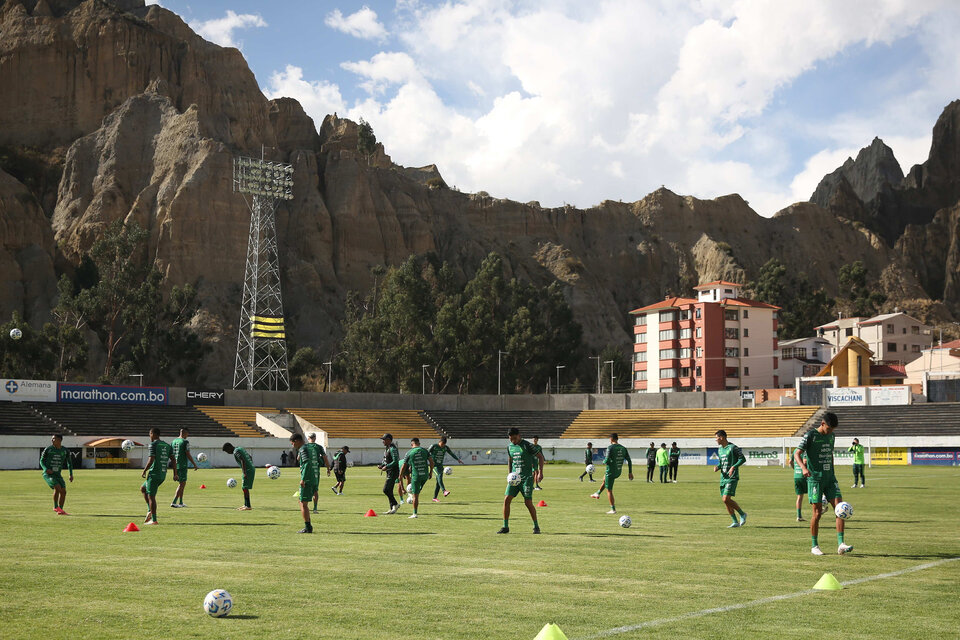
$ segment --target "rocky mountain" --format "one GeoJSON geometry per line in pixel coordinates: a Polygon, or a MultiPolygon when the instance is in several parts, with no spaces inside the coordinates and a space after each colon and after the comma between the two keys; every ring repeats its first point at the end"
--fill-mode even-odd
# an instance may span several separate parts
{"type": "MultiPolygon", "coordinates": [[[[950,318],[940,299],[957,312],[957,208],[904,220],[903,233],[891,242],[870,203],[914,195],[919,207],[948,198],[960,152],[954,140],[954,155],[935,139],[936,155],[904,177],[880,140],[825,181],[816,203],[797,203],[766,220],[736,194],[703,201],[661,189],[634,203],[606,201],[589,209],[543,207],[445,189],[438,167],[406,168],[395,165],[381,146],[370,160],[357,155],[357,124],[330,115],[317,127],[294,99],[266,100],[239,52],[206,42],[168,10],[136,0],[0,0],[0,168],[0,259],[7,268],[0,292],[0,318],[16,310],[36,325],[48,318],[57,276],[76,265],[105,226],[117,219],[136,220],[149,231],[149,250],[170,286],[186,282],[197,284],[202,310],[195,320],[212,350],[202,369],[207,384],[231,383],[249,214],[242,198],[231,190],[231,159],[234,154],[260,154],[295,165],[295,199],[278,207],[277,224],[286,313],[293,341],[329,353],[340,336],[346,293],[370,288],[372,266],[397,264],[413,253],[433,252],[469,276],[489,251],[501,252],[512,275],[542,284],[559,280],[591,346],[630,343],[627,311],[713,279],[748,281],[771,256],[835,293],[837,270],[846,263],[861,259],[894,305],[934,320],[950,318]],[[42,177],[59,173],[59,184],[42,177]]],[[[957,132],[945,123],[943,141],[957,132]]]]}

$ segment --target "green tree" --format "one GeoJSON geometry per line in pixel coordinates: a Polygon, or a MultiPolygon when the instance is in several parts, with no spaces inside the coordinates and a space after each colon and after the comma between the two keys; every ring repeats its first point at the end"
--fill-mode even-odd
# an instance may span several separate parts
{"type": "Polygon", "coordinates": [[[358,132],[357,147],[358,151],[365,159],[369,166],[370,158],[376,151],[377,141],[371,125],[364,119],[360,117],[358,125],[358,132]]]}
{"type": "Polygon", "coordinates": [[[21,318],[15,311],[8,322],[0,326],[0,375],[11,378],[48,379],[55,366],[54,346],[46,333],[35,330],[21,318]],[[16,340],[10,335],[13,329],[19,329],[22,336],[16,340]]]}
{"type": "Polygon", "coordinates": [[[44,331],[49,337],[54,346],[56,357],[56,367],[53,373],[55,379],[63,381],[68,380],[72,374],[82,372],[87,362],[88,354],[88,345],[84,332],[87,328],[88,310],[91,306],[89,291],[85,290],[75,291],[75,286],[68,276],[63,275],[58,282],[58,301],[52,311],[53,321],[44,326],[44,331]]]}
{"type": "Polygon", "coordinates": [[[832,316],[833,300],[827,296],[823,289],[812,285],[805,273],[801,272],[793,276],[789,275],[785,266],[776,258],[772,258],[761,267],[756,280],[746,285],[754,299],[780,307],[778,314],[779,322],[778,336],[782,339],[789,339],[812,336],[814,327],[828,321],[832,316]]]}
{"type": "Polygon", "coordinates": [[[856,316],[865,316],[869,317],[877,314],[879,307],[886,301],[886,296],[868,286],[867,277],[867,270],[863,262],[858,260],[850,264],[842,266],[838,273],[838,280],[840,296],[848,302],[851,313],[856,316]]]}

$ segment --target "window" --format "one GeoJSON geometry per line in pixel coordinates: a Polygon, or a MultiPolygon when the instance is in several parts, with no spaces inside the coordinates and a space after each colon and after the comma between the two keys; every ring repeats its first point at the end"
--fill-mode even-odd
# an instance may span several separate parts
{"type": "Polygon", "coordinates": [[[895,333],[895,329],[893,324],[887,324],[886,327],[886,333],[889,334],[893,334],[895,333]]]}
{"type": "Polygon", "coordinates": [[[920,353],[921,350],[919,345],[912,345],[911,351],[914,353],[920,353]]]}
{"type": "Polygon", "coordinates": [[[646,318],[647,318],[645,314],[640,314],[642,315],[637,315],[635,319],[635,325],[638,326],[643,326],[647,324],[646,318]]]}
{"type": "Polygon", "coordinates": [[[902,329],[902,334],[907,334],[907,329],[908,328],[904,327],[902,329]]]}
{"type": "Polygon", "coordinates": [[[646,351],[642,351],[640,352],[636,352],[635,355],[635,362],[646,362],[647,360],[647,353],[646,351]]]}
{"type": "Polygon", "coordinates": [[[660,379],[673,378],[677,377],[677,370],[673,368],[669,368],[665,369],[660,369],[660,379]]]}
{"type": "Polygon", "coordinates": [[[668,359],[673,359],[679,357],[679,350],[675,349],[661,349],[659,352],[659,357],[661,360],[668,359]]]}
{"type": "Polygon", "coordinates": [[[696,357],[698,358],[702,358],[703,356],[703,348],[701,347],[697,347],[696,350],[696,357]]]}
{"type": "Polygon", "coordinates": [[[679,371],[679,377],[690,377],[690,371],[691,371],[689,367],[682,367],[679,371]]]}
{"type": "Polygon", "coordinates": [[[659,322],[671,322],[676,321],[677,317],[677,313],[674,309],[670,311],[661,311],[659,314],[659,322]]]}
{"type": "Polygon", "coordinates": [[[749,330],[748,328],[744,328],[743,331],[743,337],[745,338],[749,337],[749,330]]]}
{"type": "Polygon", "coordinates": [[[682,321],[691,319],[690,318],[690,312],[689,308],[684,310],[679,311],[679,319],[682,321]]]}
{"type": "Polygon", "coordinates": [[[691,349],[689,348],[683,348],[679,350],[679,357],[682,358],[690,358],[691,356],[691,349]]]}
{"type": "Polygon", "coordinates": [[[847,328],[843,331],[845,331],[844,335],[845,337],[849,337],[853,335],[853,329],[851,328],[847,328]]]}
{"type": "Polygon", "coordinates": [[[793,356],[794,349],[792,348],[784,348],[782,351],[782,359],[787,360],[791,359],[795,356],[793,356]]]}
{"type": "Polygon", "coordinates": [[[724,311],[724,319],[727,321],[737,321],[739,317],[738,310],[728,310],[730,309],[724,311]]]}
{"type": "Polygon", "coordinates": [[[700,319],[701,317],[701,310],[700,308],[696,308],[695,311],[695,317],[696,319],[700,319]]]}
{"type": "Polygon", "coordinates": [[[739,357],[739,348],[733,347],[725,348],[724,356],[728,358],[735,358],[739,357]]]}
{"type": "Polygon", "coordinates": [[[739,328],[725,328],[725,339],[735,340],[739,339],[739,328]]]}
{"type": "Polygon", "coordinates": [[[698,365],[695,369],[695,375],[696,377],[700,377],[702,374],[702,368],[699,366],[698,365]]]}
{"type": "Polygon", "coordinates": [[[896,352],[897,351],[897,347],[896,343],[887,343],[887,350],[892,353],[896,352]]]}
{"type": "Polygon", "coordinates": [[[745,319],[749,318],[748,312],[749,311],[745,309],[743,312],[743,318],[745,319]]]}
{"type": "Polygon", "coordinates": [[[639,381],[643,381],[647,380],[647,372],[648,371],[645,370],[641,371],[637,371],[636,374],[636,380],[639,381]]]}
{"type": "Polygon", "coordinates": [[[745,376],[749,376],[749,367],[744,367],[743,370],[743,375],[745,376]]]}
{"type": "Polygon", "coordinates": [[[920,331],[919,330],[919,326],[912,326],[911,329],[911,334],[914,335],[919,335],[920,331]]]}
{"type": "Polygon", "coordinates": [[[739,378],[739,369],[736,367],[725,367],[725,377],[730,378],[739,378]]]}
{"type": "Polygon", "coordinates": [[[744,348],[744,357],[749,357],[749,348],[744,348]]]}
{"type": "Polygon", "coordinates": [[[688,339],[692,337],[692,332],[690,328],[683,328],[685,329],[680,329],[680,331],[679,335],[680,339],[688,339]]]}
{"type": "Polygon", "coordinates": [[[733,290],[731,289],[724,289],[724,293],[731,294],[733,293],[733,290]]]}
{"type": "Polygon", "coordinates": [[[695,333],[696,338],[702,338],[702,329],[701,327],[697,327],[695,333]]]}
{"type": "Polygon", "coordinates": [[[659,333],[659,340],[672,340],[677,339],[679,333],[675,330],[661,330],[659,333]]]}
{"type": "Polygon", "coordinates": [[[644,342],[644,337],[647,333],[636,333],[635,336],[635,341],[636,343],[640,343],[644,342]]]}

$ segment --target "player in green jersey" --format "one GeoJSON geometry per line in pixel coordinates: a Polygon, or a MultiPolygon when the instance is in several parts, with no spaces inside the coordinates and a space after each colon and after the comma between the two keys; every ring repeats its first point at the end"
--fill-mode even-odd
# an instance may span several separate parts
{"type": "MultiPolygon", "coordinates": [[[[308,437],[309,442],[303,445],[306,448],[316,449],[318,460],[322,461],[329,477],[331,473],[331,465],[327,455],[323,447],[316,443],[317,433],[311,432],[308,437]]],[[[316,465],[316,477],[315,488],[313,498],[313,512],[318,514],[318,490],[320,478],[320,465],[316,465]]]]}
{"type": "Polygon", "coordinates": [[[70,515],[63,510],[66,493],[66,484],[62,476],[62,470],[65,466],[69,471],[69,481],[73,483],[73,470],[69,452],[62,444],[62,435],[54,433],[51,437],[51,445],[43,449],[40,456],[40,465],[43,471],[43,479],[53,491],[53,500],[54,504],[53,511],[59,515],[70,515]]]}
{"type": "Polygon", "coordinates": [[[222,450],[233,455],[235,459],[241,468],[243,476],[242,488],[244,497],[244,505],[236,509],[240,510],[251,510],[250,491],[254,483],[255,477],[255,469],[251,455],[242,447],[236,447],[228,442],[223,445],[222,450]]]}
{"type": "MultiPolygon", "coordinates": [[[[793,468],[796,499],[796,505],[797,521],[801,522],[804,520],[802,516],[802,508],[803,496],[807,494],[807,480],[803,475],[801,466],[795,461],[794,457],[798,450],[794,450],[793,455],[791,455],[791,467],[793,468]]],[[[801,456],[805,459],[807,455],[801,451],[801,456]]]]}
{"type": "Polygon", "coordinates": [[[646,479],[648,483],[653,483],[653,475],[656,462],[656,454],[657,450],[655,446],[654,442],[650,442],[648,448],[645,453],[647,464],[647,477],[646,479]]]}
{"type": "Polygon", "coordinates": [[[390,507],[386,514],[395,514],[399,509],[401,503],[395,499],[393,492],[399,476],[399,453],[398,448],[390,433],[386,433],[380,437],[385,449],[382,461],[378,468],[386,473],[386,477],[382,491],[388,498],[390,507]]]}
{"type": "MultiPolygon", "coordinates": [[[[539,436],[534,436],[532,439],[532,443],[534,450],[535,454],[542,454],[542,447],[539,443],[539,436]]],[[[540,482],[535,480],[534,490],[542,490],[542,488],[539,483],[540,482]]]]}
{"type": "Polygon", "coordinates": [[[677,483],[677,475],[679,462],[681,451],[678,447],[676,442],[672,442],[671,447],[668,453],[669,461],[669,481],[673,483],[677,483]]]}
{"type": "Polygon", "coordinates": [[[669,480],[669,452],[666,447],[666,443],[661,443],[660,447],[657,451],[656,455],[656,459],[659,471],[660,483],[667,483],[669,480]]]}
{"type": "MultiPolygon", "coordinates": [[[[834,431],[838,423],[838,419],[835,413],[829,411],[824,413],[820,424],[816,429],[812,429],[804,435],[794,455],[795,462],[801,466],[803,475],[807,479],[809,500],[812,510],[810,531],[812,544],[811,551],[813,555],[824,555],[818,544],[819,521],[823,513],[821,501],[823,495],[833,507],[843,500],[835,474],[833,453],[835,441],[834,431]],[[806,453],[806,459],[803,458],[802,453],[806,453]]],[[[846,554],[853,550],[852,546],[844,543],[844,520],[836,517],[836,525],[838,544],[838,554],[846,554]]]]}
{"type": "Polygon", "coordinates": [[[418,517],[419,495],[426,482],[431,478],[435,468],[433,459],[427,450],[421,447],[419,438],[411,438],[411,448],[405,456],[399,472],[400,492],[402,498],[405,491],[405,479],[411,484],[411,493],[413,497],[413,513],[409,518],[414,519],[418,517]]]}
{"type": "Polygon", "coordinates": [[[344,445],[334,456],[332,464],[335,478],[337,482],[332,489],[336,495],[342,495],[345,482],[345,474],[347,467],[347,461],[346,454],[350,452],[349,446],[344,445]]]}
{"type": "MultiPolygon", "coordinates": [[[[593,462],[593,453],[592,442],[588,442],[585,449],[584,454],[584,461],[585,467],[591,465],[593,462]]],[[[584,476],[589,475],[590,482],[595,482],[592,476],[592,472],[588,472],[585,468],[585,471],[580,475],[579,479],[582,483],[584,476]]]]}
{"type": "Polygon", "coordinates": [[[600,489],[595,493],[589,496],[599,500],[601,492],[606,489],[610,506],[609,514],[615,514],[616,510],[613,489],[614,482],[621,475],[623,462],[626,461],[628,465],[628,477],[631,482],[634,478],[632,471],[632,461],[626,448],[618,443],[618,433],[613,433],[610,437],[610,443],[604,463],[606,467],[604,482],[600,489]]]}
{"type": "Polygon", "coordinates": [[[294,449],[300,468],[299,497],[304,526],[298,533],[314,533],[310,517],[309,502],[317,492],[319,477],[320,460],[319,453],[322,448],[315,444],[311,447],[309,443],[305,444],[303,434],[295,433],[289,439],[294,449]]]}
{"type": "Polygon", "coordinates": [[[513,486],[508,483],[505,493],[503,508],[503,527],[496,533],[501,534],[509,534],[509,526],[510,506],[513,498],[522,493],[525,505],[530,513],[534,525],[533,534],[540,534],[540,529],[538,523],[536,509],[532,500],[533,487],[535,482],[541,480],[543,475],[544,458],[542,452],[536,452],[533,444],[521,438],[519,429],[515,427],[509,430],[508,435],[510,442],[508,449],[508,468],[520,476],[520,484],[513,486]]]}
{"type": "Polygon", "coordinates": [[[865,488],[865,481],[864,468],[865,464],[864,447],[859,443],[859,439],[854,438],[851,445],[847,450],[854,453],[853,469],[854,479],[854,485],[850,488],[857,488],[858,475],[861,488],[865,488]]]}
{"type": "Polygon", "coordinates": [[[729,442],[725,430],[719,430],[714,433],[718,447],[718,464],[713,471],[721,473],[720,490],[722,500],[733,522],[727,528],[735,528],[743,526],[746,522],[747,515],[734,499],[739,478],[739,467],[746,463],[746,458],[739,447],[729,442]],[[739,519],[735,514],[739,514],[739,519]]]}
{"type": "Polygon", "coordinates": [[[191,453],[188,439],[189,435],[189,430],[185,427],[181,427],[178,438],[174,439],[171,444],[178,473],[178,486],[171,507],[176,508],[184,507],[183,500],[184,491],[187,480],[188,462],[192,463],[196,471],[199,471],[198,466],[191,453]]]}
{"type": "Polygon", "coordinates": [[[443,492],[444,497],[448,496],[450,492],[445,488],[443,480],[444,461],[447,454],[451,455],[455,459],[462,465],[463,461],[447,446],[447,436],[441,436],[438,443],[431,446],[428,451],[430,456],[433,461],[436,478],[436,483],[433,500],[435,502],[439,502],[438,497],[440,492],[443,492]]]}
{"type": "Polygon", "coordinates": [[[149,435],[151,440],[148,451],[149,456],[141,476],[147,480],[141,485],[141,491],[149,509],[144,525],[154,525],[158,524],[157,515],[156,495],[160,485],[165,481],[168,465],[168,461],[174,463],[174,480],[178,482],[178,471],[173,454],[173,450],[170,444],[160,440],[160,430],[156,427],[150,429],[149,435]]]}

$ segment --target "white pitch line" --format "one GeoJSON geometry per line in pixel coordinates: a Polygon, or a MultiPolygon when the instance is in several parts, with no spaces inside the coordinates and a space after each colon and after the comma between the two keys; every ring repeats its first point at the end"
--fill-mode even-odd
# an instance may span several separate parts
{"type": "MultiPolygon", "coordinates": [[[[674,617],[658,619],[610,629],[577,639],[578,640],[589,640],[614,636],[629,632],[706,616],[715,613],[722,613],[799,597],[821,592],[813,589],[787,594],[777,595],[737,604],[700,610],[679,615],[674,617]]],[[[846,586],[899,576],[910,573],[927,569],[960,560],[960,556],[918,565],[897,571],[840,582],[846,586]]]]}

